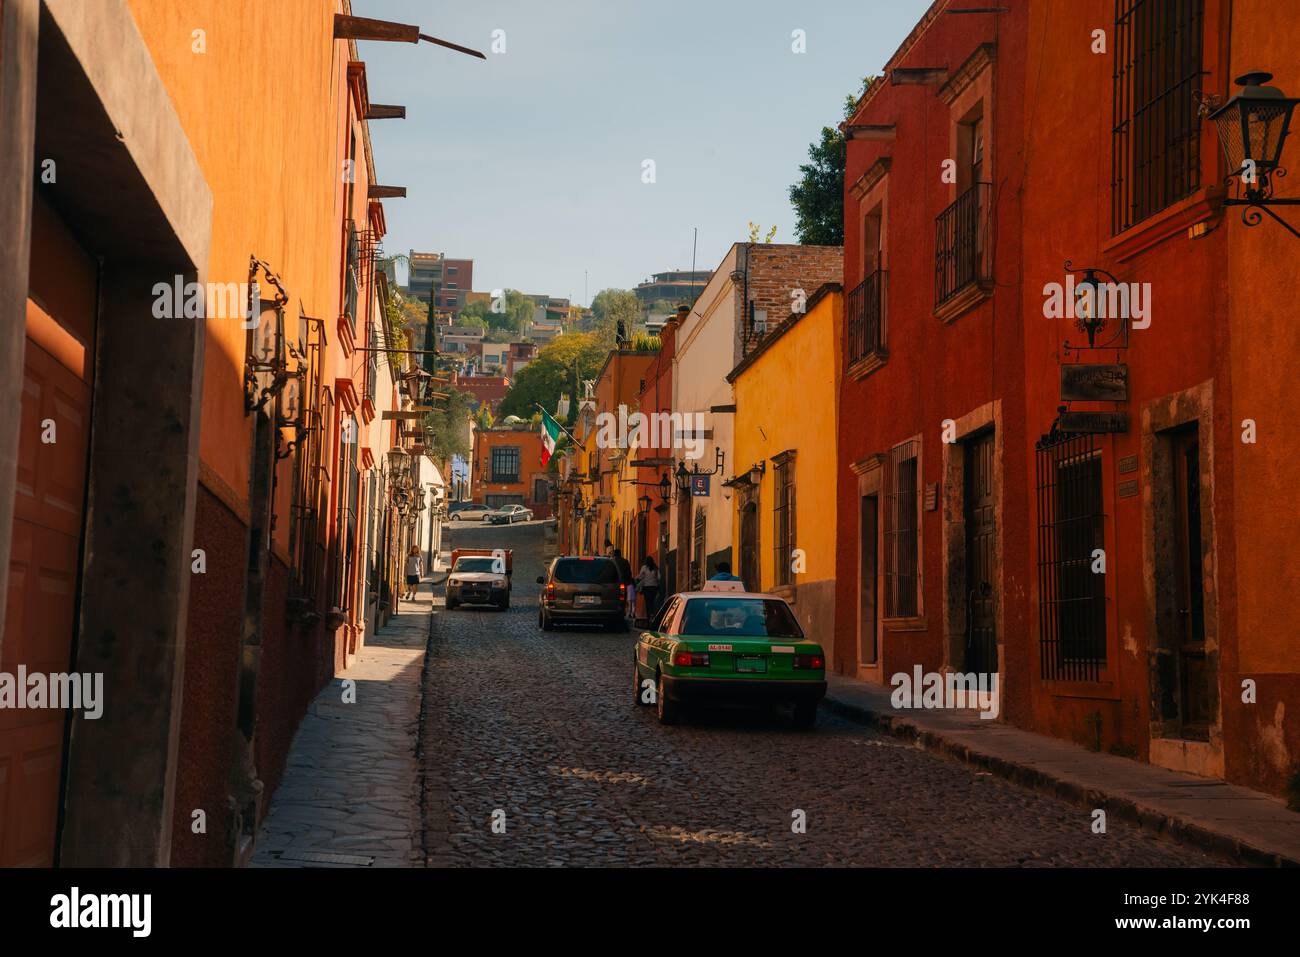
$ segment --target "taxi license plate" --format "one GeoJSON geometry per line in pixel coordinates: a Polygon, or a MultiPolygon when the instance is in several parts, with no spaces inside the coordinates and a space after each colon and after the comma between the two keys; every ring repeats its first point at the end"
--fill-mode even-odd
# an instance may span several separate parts
{"type": "Polygon", "coordinates": [[[599,604],[600,600],[600,597],[596,595],[577,595],[574,600],[576,605],[592,605],[599,604]]]}
{"type": "Polygon", "coordinates": [[[736,671],[742,673],[766,673],[766,659],[761,656],[737,656],[735,660],[736,671]]]}

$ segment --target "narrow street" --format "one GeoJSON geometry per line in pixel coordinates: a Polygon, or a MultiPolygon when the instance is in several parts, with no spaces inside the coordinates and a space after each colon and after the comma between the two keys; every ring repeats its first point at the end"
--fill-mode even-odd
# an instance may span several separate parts
{"type": "Polygon", "coordinates": [[[661,727],[650,708],[636,708],[631,701],[631,636],[587,630],[542,632],[537,621],[535,580],[545,566],[543,522],[501,528],[451,523],[450,546],[514,548],[514,598],[508,613],[478,608],[441,610],[441,588],[435,588],[435,613],[425,696],[426,843],[432,866],[678,865],[1057,866],[1214,866],[1216,859],[1112,821],[1106,834],[1092,834],[1088,812],[821,712],[814,733],[793,732],[783,714],[742,711],[697,712],[682,726],[661,727]],[[799,810],[806,813],[806,833],[791,830],[799,810]],[[504,833],[493,833],[493,815],[504,810],[504,833]]]}

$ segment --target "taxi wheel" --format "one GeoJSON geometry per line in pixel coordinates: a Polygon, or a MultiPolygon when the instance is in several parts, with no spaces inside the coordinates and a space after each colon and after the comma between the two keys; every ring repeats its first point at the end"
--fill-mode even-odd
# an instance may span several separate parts
{"type": "Polygon", "coordinates": [[[446,600],[446,608],[448,611],[453,610],[458,606],[458,602],[454,600],[446,600]]]}
{"type": "Polygon", "coordinates": [[[679,703],[670,700],[665,693],[662,671],[657,675],[656,692],[656,700],[657,716],[659,723],[666,725],[676,724],[679,720],[681,707],[679,703]]]}
{"type": "Polygon", "coordinates": [[[539,611],[539,626],[544,631],[554,631],[554,626],[549,616],[543,611],[539,611]]]}
{"type": "Polygon", "coordinates": [[[818,710],[816,701],[801,701],[795,703],[793,709],[793,727],[799,730],[812,730],[815,726],[818,710]]]}
{"type": "Polygon", "coordinates": [[[633,701],[636,706],[643,706],[647,704],[643,698],[644,690],[642,686],[643,679],[640,673],[636,659],[634,656],[633,667],[633,701]]]}

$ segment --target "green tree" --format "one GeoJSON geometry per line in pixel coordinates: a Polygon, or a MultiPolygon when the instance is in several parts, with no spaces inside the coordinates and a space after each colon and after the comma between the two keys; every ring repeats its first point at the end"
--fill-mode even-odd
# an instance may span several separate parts
{"type": "MultiPolygon", "coordinates": [[[[843,209],[845,140],[838,128],[822,127],[818,141],[810,145],[808,152],[809,162],[800,166],[801,179],[789,188],[789,197],[796,215],[796,235],[802,245],[843,245],[843,209]]],[[[866,90],[872,78],[868,77],[862,81],[861,92],[846,97],[842,118],[847,121],[852,115],[862,92],[866,90]]]]}
{"type": "Polygon", "coordinates": [[[569,333],[555,339],[540,350],[537,356],[514,377],[511,388],[503,400],[499,411],[502,416],[513,414],[526,419],[536,412],[535,402],[554,415],[561,394],[568,393],[576,406],[575,380],[590,379],[596,376],[604,362],[609,350],[600,343],[594,333],[569,333]]]}
{"type": "Polygon", "coordinates": [[[522,334],[527,328],[533,316],[534,303],[517,290],[507,289],[500,300],[493,299],[476,301],[467,305],[459,312],[457,320],[458,324],[463,320],[480,322],[486,328],[504,330],[517,335],[522,334]],[[499,304],[499,311],[493,308],[499,304]]]}
{"type": "Polygon", "coordinates": [[[474,397],[470,394],[453,388],[447,390],[447,397],[436,410],[425,417],[425,428],[432,435],[431,454],[435,460],[448,461],[455,456],[468,457],[470,450],[467,427],[474,410],[474,397]]]}
{"type": "Polygon", "coordinates": [[[591,304],[594,321],[592,333],[607,350],[614,348],[619,323],[622,322],[625,336],[630,339],[635,333],[642,316],[641,303],[633,291],[623,289],[609,288],[597,293],[591,304]]]}

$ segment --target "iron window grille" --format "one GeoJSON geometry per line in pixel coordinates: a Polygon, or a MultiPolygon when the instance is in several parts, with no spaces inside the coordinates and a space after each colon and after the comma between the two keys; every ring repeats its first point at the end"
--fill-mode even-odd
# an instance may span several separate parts
{"type": "Polygon", "coordinates": [[[975,182],[936,217],[935,262],[935,303],[936,309],[973,284],[986,285],[992,281],[991,245],[987,238],[990,208],[991,184],[987,182],[975,182]]]}
{"type": "Polygon", "coordinates": [[[892,449],[888,456],[885,478],[886,509],[884,534],[885,552],[885,617],[915,617],[919,610],[919,557],[918,498],[919,440],[910,440],[892,449]]]}
{"type": "Polygon", "coordinates": [[[1098,681],[1106,662],[1106,591],[1104,571],[1092,571],[1098,566],[1095,551],[1104,548],[1104,519],[1101,452],[1093,434],[1066,434],[1054,430],[1036,444],[1040,658],[1041,677],[1048,680],[1098,681]]]}
{"type": "Polygon", "coordinates": [[[796,522],[794,468],[794,460],[786,459],[775,464],[774,479],[774,556],[775,580],[778,585],[789,585],[793,583],[792,559],[796,538],[796,522]]]}
{"type": "Polygon", "coordinates": [[[1116,0],[1113,84],[1112,179],[1112,232],[1118,234],[1196,191],[1200,185],[1200,117],[1197,98],[1202,76],[1203,0],[1116,0]]]}
{"type": "Polygon", "coordinates": [[[520,464],[520,447],[502,447],[492,448],[491,469],[491,481],[495,483],[515,483],[519,482],[520,464]]]}
{"type": "Polygon", "coordinates": [[[302,360],[303,374],[300,386],[300,418],[302,423],[294,448],[290,514],[290,552],[293,562],[292,578],[294,597],[312,600],[320,581],[319,510],[323,423],[322,412],[323,391],[321,387],[321,349],[324,334],[321,321],[304,318],[306,337],[302,360]]]}
{"type": "Polygon", "coordinates": [[[885,310],[886,270],[879,269],[869,275],[849,293],[847,327],[849,364],[873,355],[883,357],[888,354],[885,347],[885,310]]]}

